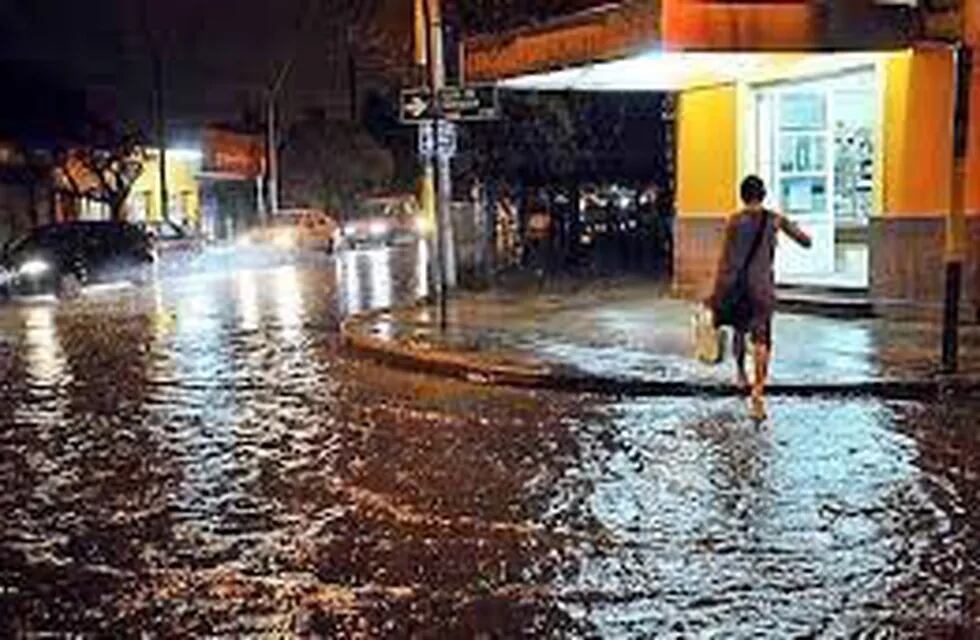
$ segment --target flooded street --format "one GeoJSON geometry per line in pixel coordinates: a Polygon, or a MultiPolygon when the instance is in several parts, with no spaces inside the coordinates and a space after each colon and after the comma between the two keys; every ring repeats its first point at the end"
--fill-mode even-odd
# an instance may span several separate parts
{"type": "Polygon", "coordinates": [[[193,277],[165,279],[145,288],[95,292],[78,302],[18,301],[0,307],[0,637],[72,633],[99,635],[299,634],[332,637],[967,637],[980,632],[980,449],[976,432],[980,398],[956,398],[928,405],[863,398],[774,398],[768,425],[756,428],[738,399],[618,399],[493,388],[390,370],[345,354],[337,329],[345,315],[405,302],[425,293],[425,272],[409,252],[347,252],[338,258],[216,268],[193,277]]]}

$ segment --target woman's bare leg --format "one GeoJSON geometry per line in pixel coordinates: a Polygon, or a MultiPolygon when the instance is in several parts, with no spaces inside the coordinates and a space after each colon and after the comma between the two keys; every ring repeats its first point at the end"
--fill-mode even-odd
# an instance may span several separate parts
{"type": "Polygon", "coordinates": [[[769,345],[761,342],[753,344],[754,373],[753,390],[753,395],[761,398],[764,395],[765,387],[768,378],[771,350],[769,345]]]}
{"type": "Polygon", "coordinates": [[[734,329],[732,346],[736,369],[736,384],[742,391],[746,391],[750,388],[746,367],[746,334],[734,329]]]}

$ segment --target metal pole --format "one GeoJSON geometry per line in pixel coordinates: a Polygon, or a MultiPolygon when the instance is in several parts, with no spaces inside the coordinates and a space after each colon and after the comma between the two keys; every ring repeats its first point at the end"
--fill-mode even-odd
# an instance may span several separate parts
{"type": "Polygon", "coordinates": [[[158,158],[158,165],[160,188],[160,212],[162,220],[169,221],[169,198],[167,180],[167,142],[164,98],[164,78],[163,61],[159,51],[154,51],[154,66],[155,126],[159,157],[158,158]]]}
{"type": "Polygon", "coordinates": [[[942,345],[942,372],[953,374],[958,370],[960,300],[962,292],[963,265],[966,249],[965,195],[966,191],[966,163],[969,137],[970,115],[970,96],[972,76],[972,50],[959,43],[954,50],[954,72],[955,106],[952,129],[954,152],[952,176],[952,192],[950,208],[946,224],[945,275],[945,288],[942,345]]]}
{"type": "Polygon", "coordinates": [[[349,112],[351,122],[357,122],[359,115],[358,82],[357,76],[358,72],[357,63],[354,50],[355,42],[353,26],[348,26],[346,32],[346,37],[347,71],[349,84],[348,88],[349,92],[349,112]]]}
{"type": "Polygon", "coordinates": [[[439,146],[442,119],[441,106],[438,96],[444,81],[444,72],[441,45],[441,21],[435,16],[439,10],[438,0],[423,0],[422,4],[425,18],[426,48],[427,54],[429,90],[434,109],[433,124],[433,133],[438,159],[429,161],[434,175],[436,208],[436,257],[438,277],[439,317],[441,331],[446,331],[448,318],[448,293],[447,252],[445,228],[447,220],[444,186],[444,174],[447,168],[442,161],[439,146]]]}
{"type": "Polygon", "coordinates": [[[279,182],[277,124],[276,99],[276,92],[270,92],[267,108],[267,137],[268,171],[269,182],[267,190],[267,195],[269,203],[269,215],[274,218],[277,214],[279,209],[279,182]]]}

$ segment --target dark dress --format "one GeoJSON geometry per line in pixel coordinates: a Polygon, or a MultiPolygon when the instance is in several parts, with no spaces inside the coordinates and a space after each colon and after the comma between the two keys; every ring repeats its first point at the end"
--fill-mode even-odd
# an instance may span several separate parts
{"type": "MultiPolygon", "coordinates": [[[[765,229],[757,251],[750,264],[746,267],[749,303],[739,310],[732,322],[735,331],[750,334],[754,342],[771,345],[771,324],[776,300],[774,276],[774,262],[777,230],[783,218],[772,212],[767,212],[765,229]]],[[[763,211],[743,210],[733,216],[727,223],[724,248],[717,274],[712,302],[717,303],[734,284],[740,270],[745,264],[763,220],[763,211]]]]}

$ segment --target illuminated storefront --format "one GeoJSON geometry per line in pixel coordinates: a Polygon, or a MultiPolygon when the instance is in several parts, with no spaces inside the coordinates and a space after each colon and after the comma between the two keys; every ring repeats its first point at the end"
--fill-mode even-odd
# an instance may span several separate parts
{"type": "MultiPolygon", "coordinates": [[[[781,284],[865,290],[882,307],[934,306],[942,294],[946,226],[952,200],[955,57],[952,46],[929,40],[912,8],[863,1],[820,3],[798,1],[741,3],[667,0],[660,2],[631,2],[548,26],[467,42],[467,77],[518,89],[667,91],[677,93],[677,207],[675,287],[683,295],[702,296],[713,277],[726,216],[738,207],[737,186],[742,176],[758,172],[770,186],[769,205],[794,218],[815,236],[815,248],[808,252],[783,245],[777,252],[777,276],[781,284]]],[[[980,279],[977,275],[980,237],[980,113],[980,83],[975,72],[966,205],[969,254],[966,263],[966,300],[976,309],[980,300],[980,279]]],[[[979,9],[967,7],[961,15],[967,37],[980,31],[979,9]]]]}
{"type": "MultiPolygon", "coordinates": [[[[200,230],[214,237],[232,237],[237,231],[247,228],[256,222],[261,201],[261,178],[263,170],[263,149],[261,137],[208,126],[194,146],[168,149],[166,156],[168,215],[171,221],[200,230]]],[[[155,222],[161,219],[161,192],[158,150],[150,149],[146,153],[143,171],[133,187],[127,202],[127,219],[134,222],[155,222]]]]}
{"type": "MultiPolygon", "coordinates": [[[[168,197],[168,216],[171,221],[194,228],[199,225],[201,219],[199,174],[201,170],[202,154],[197,149],[168,149],[166,156],[167,189],[168,197]]],[[[133,222],[155,222],[161,220],[161,191],[159,166],[160,158],[159,149],[147,150],[142,174],[134,184],[127,201],[127,219],[133,222]]]]}

